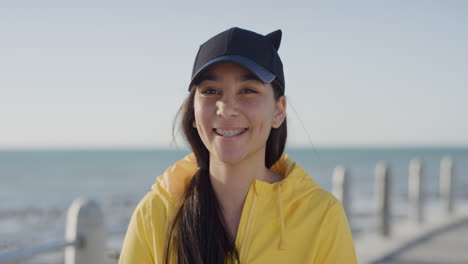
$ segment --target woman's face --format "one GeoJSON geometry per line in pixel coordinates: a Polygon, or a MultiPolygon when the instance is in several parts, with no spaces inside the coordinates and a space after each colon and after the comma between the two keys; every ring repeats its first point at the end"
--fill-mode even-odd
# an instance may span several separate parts
{"type": "Polygon", "coordinates": [[[247,159],[254,158],[264,159],[266,143],[272,127],[278,128],[284,120],[286,103],[284,95],[276,102],[272,86],[262,82],[250,71],[236,64],[230,63],[220,63],[211,67],[207,72],[202,75],[200,84],[195,88],[194,107],[195,121],[193,125],[197,130],[204,144],[210,153],[210,159],[230,164],[237,164],[247,159]]]}

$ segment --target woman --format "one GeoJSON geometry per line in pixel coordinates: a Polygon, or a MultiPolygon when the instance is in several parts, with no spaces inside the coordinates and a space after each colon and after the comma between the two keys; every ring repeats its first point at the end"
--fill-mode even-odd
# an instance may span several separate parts
{"type": "Polygon", "coordinates": [[[277,52],[281,41],[281,30],[275,31],[265,36],[239,28],[232,28],[215,36],[200,46],[194,65],[188,96],[181,109],[183,132],[191,147],[193,153],[171,166],[160,176],[150,192],[140,202],[133,215],[124,242],[120,259],[120,264],[147,263],[357,263],[350,230],[341,205],[331,194],[319,187],[307,173],[283,152],[287,136],[285,86],[282,63],[277,52]]]}

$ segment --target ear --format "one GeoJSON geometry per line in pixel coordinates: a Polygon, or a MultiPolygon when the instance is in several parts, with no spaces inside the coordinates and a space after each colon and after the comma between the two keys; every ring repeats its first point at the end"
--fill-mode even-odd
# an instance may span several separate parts
{"type": "Polygon", "coordinates": [[[197,128],[196,121],[193,121],[192,126],[195,128],[197,128]]]}
{"type": "Polygon", "coordinates": [[[273,123],[272,127],[275,128],[279,128],[282,124],[283,123],[286,116],[286,106],[287,104],[285,96],[281,96],[276,103],[275,107],[275,111],[273,123]]]}
{"type": "Polygon", "coordinates": [[[276,48],[277,52],[280,46],[282,36],[282,32],[281,30],[277,30],[275,31],[270,33],[265,36],[270,39],[273,45],[276,48]]]}

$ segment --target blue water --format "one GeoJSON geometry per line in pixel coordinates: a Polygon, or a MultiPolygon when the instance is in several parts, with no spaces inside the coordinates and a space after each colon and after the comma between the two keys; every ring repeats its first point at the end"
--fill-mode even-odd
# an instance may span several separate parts
{"type": "MultiPolygon", "coordinates": [[[[84,196],[96,199],[100,204],[104,212],[107,229],[124,229],[136,204],[149,189],[156,179],[167,167],[187,154],[186,150],[46,150],[21,151],[0,151],[0,252],[33,245],[38,243],[63,237],[66,209],[75,198],[84,196]]],[[[355,233],[371,228],[368,224],[373,216],[374,203],[372,199],[374,194],[374,170],[377,162],[384,161],[389,165],[392,179],[392,191],[396,206],[395,214],[405,215],[407,197],[408,167],[410,160],[416,158],[422,161],[425,186],[430,206],[438,202],[439,166],[442,157],[451,156],[454,161],[454,172],[456,179],[456,199],[468,201],[468,148],[320,148],[316,149],[286,149],[287,153],[310,173],[319,184],[330,191],[332,170],[339,164],[344,165],[352,179],[352,225],[355,233]]]]}

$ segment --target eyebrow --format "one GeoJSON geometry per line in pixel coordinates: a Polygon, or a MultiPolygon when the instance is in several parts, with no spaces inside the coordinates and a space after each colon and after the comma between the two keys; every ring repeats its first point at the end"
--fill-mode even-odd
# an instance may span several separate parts
{"type": "MultiPolygon", "coordinates": [[[[236,82],[244,82],[253,80],[255,81],[259,81],[263,83],[256,75],[252,74],[246,74],[248,75],[243,75],[237,78],[236,77],[236,82]]],[[[203,74],[197,81],[198,84],[206,80],[218,82],[222,80],[217,76],[212,74],[203,74]]]]}
{"type": "Polygon", "coordinates": [[[263,82],[255,75],[253,74],[249,74],[247,75],[243,75],[236,79],[237,82],[243,82],[252,80],[257,81],[263,82]]]}

